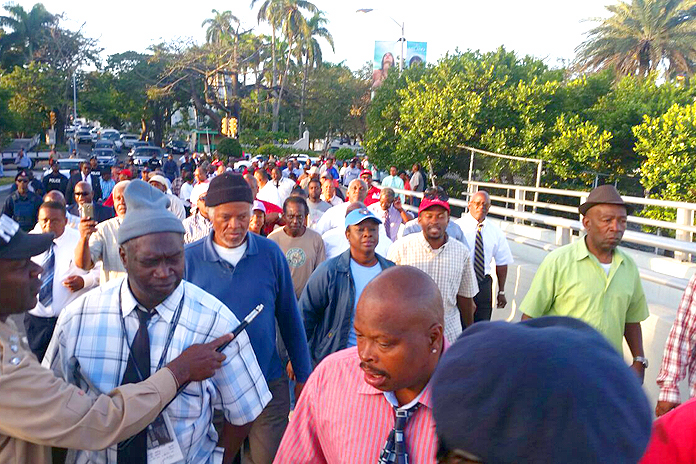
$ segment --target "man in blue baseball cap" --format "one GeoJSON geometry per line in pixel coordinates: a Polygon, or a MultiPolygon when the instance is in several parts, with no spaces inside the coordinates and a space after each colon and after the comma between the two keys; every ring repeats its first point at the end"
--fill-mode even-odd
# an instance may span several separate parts
{"type": "Polygon", "coordinates": [[[337,351],[357,344],[353,322],[357,302],[365,286],[383,270],[395,264],[374,252],[379,240],[379,226],[382,222],[359,201],[348,205],[345,221],[345,234],[351,248],[340,255],[326,261],[316,269],[310,278],[302,294],[299,304],[302,313],[313,362],[317,364],[326,356],[337,351]]]}

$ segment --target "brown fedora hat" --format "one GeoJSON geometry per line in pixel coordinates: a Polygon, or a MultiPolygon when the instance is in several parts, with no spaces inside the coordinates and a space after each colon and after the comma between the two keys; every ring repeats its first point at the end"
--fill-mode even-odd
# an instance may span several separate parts
{"type": "Polygon", "coordinates": [[[624,202],[621,196],[613,185],[607,184],[600,186],[591,191],[585,203],[579,206],[579,211],[582,215],[586,215],[587,211],[594,206],[601,204],[610,204],[624,206],[629,214],[633,212],[633,207],[630,205],[624,202]]]}

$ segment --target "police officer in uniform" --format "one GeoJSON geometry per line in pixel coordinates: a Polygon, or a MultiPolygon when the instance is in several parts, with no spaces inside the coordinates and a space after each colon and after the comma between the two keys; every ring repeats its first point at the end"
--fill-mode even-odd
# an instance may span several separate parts
{"type": "Polygon", "coordinates": [[[191,346],[177,358],[143,382],[121,386],[106,394],[90,397],[77,387],[64,382],[42,367],[26,345],[9,316],[25,312],[36,305],[42,268],[31,261],[31,257],[46,251],[52,242],[52,234],[26,234],[15,221],[2,214],[0,220],[0,462],[27,463],[38,464],[51,462],[51,446],[76,449],[93,450],[103,449],[135,434],[152,422],[175,395],[178,386],[189,381],[201,381],[212,376],[226,358],[214,349],[232,338],[231,333],[209,343],[191,346]]]}

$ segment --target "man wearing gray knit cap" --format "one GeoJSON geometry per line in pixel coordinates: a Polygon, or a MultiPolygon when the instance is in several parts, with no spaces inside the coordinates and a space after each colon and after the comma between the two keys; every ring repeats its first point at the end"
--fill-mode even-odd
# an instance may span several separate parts
{"type": "MultiPolygon", "coordinates": [[[[58,375],[81,387],[106,392],[119,385],[136,382],[149,376],[192,344],[210,342],[232,331],[240,322],[217,298],[184,280],[184,229],[179,219],[167,209],[170,200],[160,191],[141,180],[130,182],[124,193],[127,211],[118,231],[119,253],[128,276],[110,281],[63,310],[44,362],[58,375]],[[90,379],[88,385],[81,379],[90,379]]],[[[77,462],[146,463],[154,453],[167,453],[186,463],[219,463],[221,451],[216,451],[217,433],[212,424],[213,408],[223,411],[227,423],[240,427],[253,421],[272,398],[246,332],[242,332],[223,352],[227,358],[212,379],[190,384],[147,429],[133,438],[105,450],[93,451],[77,451],[77,462]],[[169,435],[174,441],[163,440],[169,435]]],[[[236,453],[238,449],[228,446],[227,452],[236,453]]]]}

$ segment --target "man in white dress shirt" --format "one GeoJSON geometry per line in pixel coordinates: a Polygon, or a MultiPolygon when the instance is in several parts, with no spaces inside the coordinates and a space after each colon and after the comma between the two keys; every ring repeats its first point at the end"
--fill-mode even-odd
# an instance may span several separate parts
{"type": "Polygon", "coordinates": [[[96,267],[90,271],[81,270],[74,265],[73,255],[81,234],[75,229],[66,227],[67,222],[65,205],[60,202],[50,201],[42,204],[39,210],[36,233],[54,233],[53,245],[46,251],[32,258],[34,262],[42,266],[41,287],[36,306],[25,314],[24,322],[30,348],[40,362],[43,358],[55,327],[58,316],[64,307],[86,291],[98,285],[100,268],[96,267]]]}
{"type": "Polygon", "coordinates": [[[323,234],[328,231],[335,228],[339,228],[345,231],[345,223],[346,211],[350,203],[360,202],[364,203],[367,193],[367,184],[363,181],[359,179],[354,179],[349,185],[346,194],[346,201],[337,204],[326,211],[322,216],[315,228],[318,233],[323,234]]]}
{"type": "Polygon", "coordinates": [[[473,298],[477,308],[474,317],[474,322],[490,320],[492,312],[492,261],[495,261],[495,270],[498,282],[497,307],[502,308],[506,307],[505,287],[508,265],[513,263],[512,255],[504,234],[498,227],[486,219],[491,203],[489,194],[485,190],[480,190],[471,197],[469,204],[469,212],[461,218],[455,221],[463,231],[467,244],[470,250],[475,273],[479,288],[479,293],[473,298]]]}
{"type": "Polygon", "coordinates": [[[285,203],[284,202],[290,195],[292,191],[296,184],[295,182],[287,177],[283,177],[282,172],[280,167],[277,166],[272,169],[271,173],[272,179],[271,184],[277,188],[280,197],[281,205],[285,203]]]}

